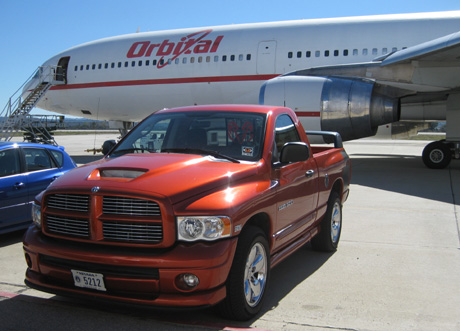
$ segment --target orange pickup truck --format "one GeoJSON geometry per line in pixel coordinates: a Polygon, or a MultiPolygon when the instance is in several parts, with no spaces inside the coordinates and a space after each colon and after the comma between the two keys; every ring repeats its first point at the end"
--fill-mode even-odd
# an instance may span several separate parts
{"type": "Polygon", "coordinates": [[[34,223],[25,234],[23,245],[27,264],[26,284],[33,288],[63,295],[166,307],[202,307],[220,304],[220,310],[230,319],[248,320],[259,312],[266,292],[271,269],[311,239],[313,249],[336,251],[342,227],[342,204],[348,197],[351,172],[350,160],[342,146],[340,135],[328,132],[312,132],[333,143],[334,147],[310,146],[307,136],[294,112],[285,107],[237,105],[215,105],[178,108],[158,111],[141,122],[100,160],[72,170],[55,181],[35,199],[32,211],[34,223]]]}

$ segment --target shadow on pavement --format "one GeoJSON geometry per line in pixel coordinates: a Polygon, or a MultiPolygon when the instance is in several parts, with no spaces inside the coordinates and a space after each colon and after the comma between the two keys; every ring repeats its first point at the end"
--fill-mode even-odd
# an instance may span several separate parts
{"type": "Polygon", "coordinates": [[[449,203],[454,203],[452,193],[454,189],[455,179],[460,176],[460,163],[453,161],[450,166],[444,169],[428,169],[422,162],[421,157],[402,155],[353,154],[351,157],[352,163],[352,176],[351,183],[357,185],[365,186],[373,188],[417,197],[449,203]]]}

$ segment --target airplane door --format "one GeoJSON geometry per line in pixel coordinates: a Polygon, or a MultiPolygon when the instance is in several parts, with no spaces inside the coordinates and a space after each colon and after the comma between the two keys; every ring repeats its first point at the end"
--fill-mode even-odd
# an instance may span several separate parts
{"type": "Polygon", "coordinates": [[[70,57],[64,57],[59,60],[56,73],[55,78],[57,81],[62,81],[65,85],[67,82],[67,71],[70,59],[70,57]]]}
{"type": "Polygon", "coordinates": [[[271,41],[264,41],[260,42],[258,46],[257,61],[257,74],[274,74],[276,69],[275,67],[276,53],[276,49],[277,43],[273,40],[271,41]]]}

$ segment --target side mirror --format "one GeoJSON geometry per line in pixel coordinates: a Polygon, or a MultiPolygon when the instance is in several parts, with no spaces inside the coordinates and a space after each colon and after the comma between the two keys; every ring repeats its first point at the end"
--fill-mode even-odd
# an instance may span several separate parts
{"type": "Polygon", "coordinates": [[[308,159],[310,155],[310,151],[309,147],[306,143],[300,142],[289,142],[284,145],[281,150],[280,157],[280,162],[285,164],[286,163],[290,163],[304,161],[308,159]]]}
{"type": "Polygon", "coordinates": [[[105,155],[107,155],[110,151],[116,144],[116,141],[114,140],[108,140],[104,142],[102,146],[102,153],[105,155]]]}

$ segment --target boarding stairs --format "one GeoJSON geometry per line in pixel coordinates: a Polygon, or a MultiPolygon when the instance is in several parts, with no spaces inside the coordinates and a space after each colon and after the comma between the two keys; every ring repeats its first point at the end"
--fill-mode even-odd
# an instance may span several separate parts
{"type": "Polygon", "coordinates": [[[13,95],[10,99],[0,115],[0,141],[9,141],[19,132],[24,133],[24,140],[26,141],[52,144],[56,144],[52,136],[52,131],[63,126],[63,117],[52,115],[30,115],[30,112],[50,88],[55,85],[64,84],[63,80],[58,82],[55,78],[57,72],[56,67],[39,67],[32,75],[13,95]],[[35,86],[30,88],[30,92],[22,101],[22,89],[34,80],[38,80],[35,86]]]}

